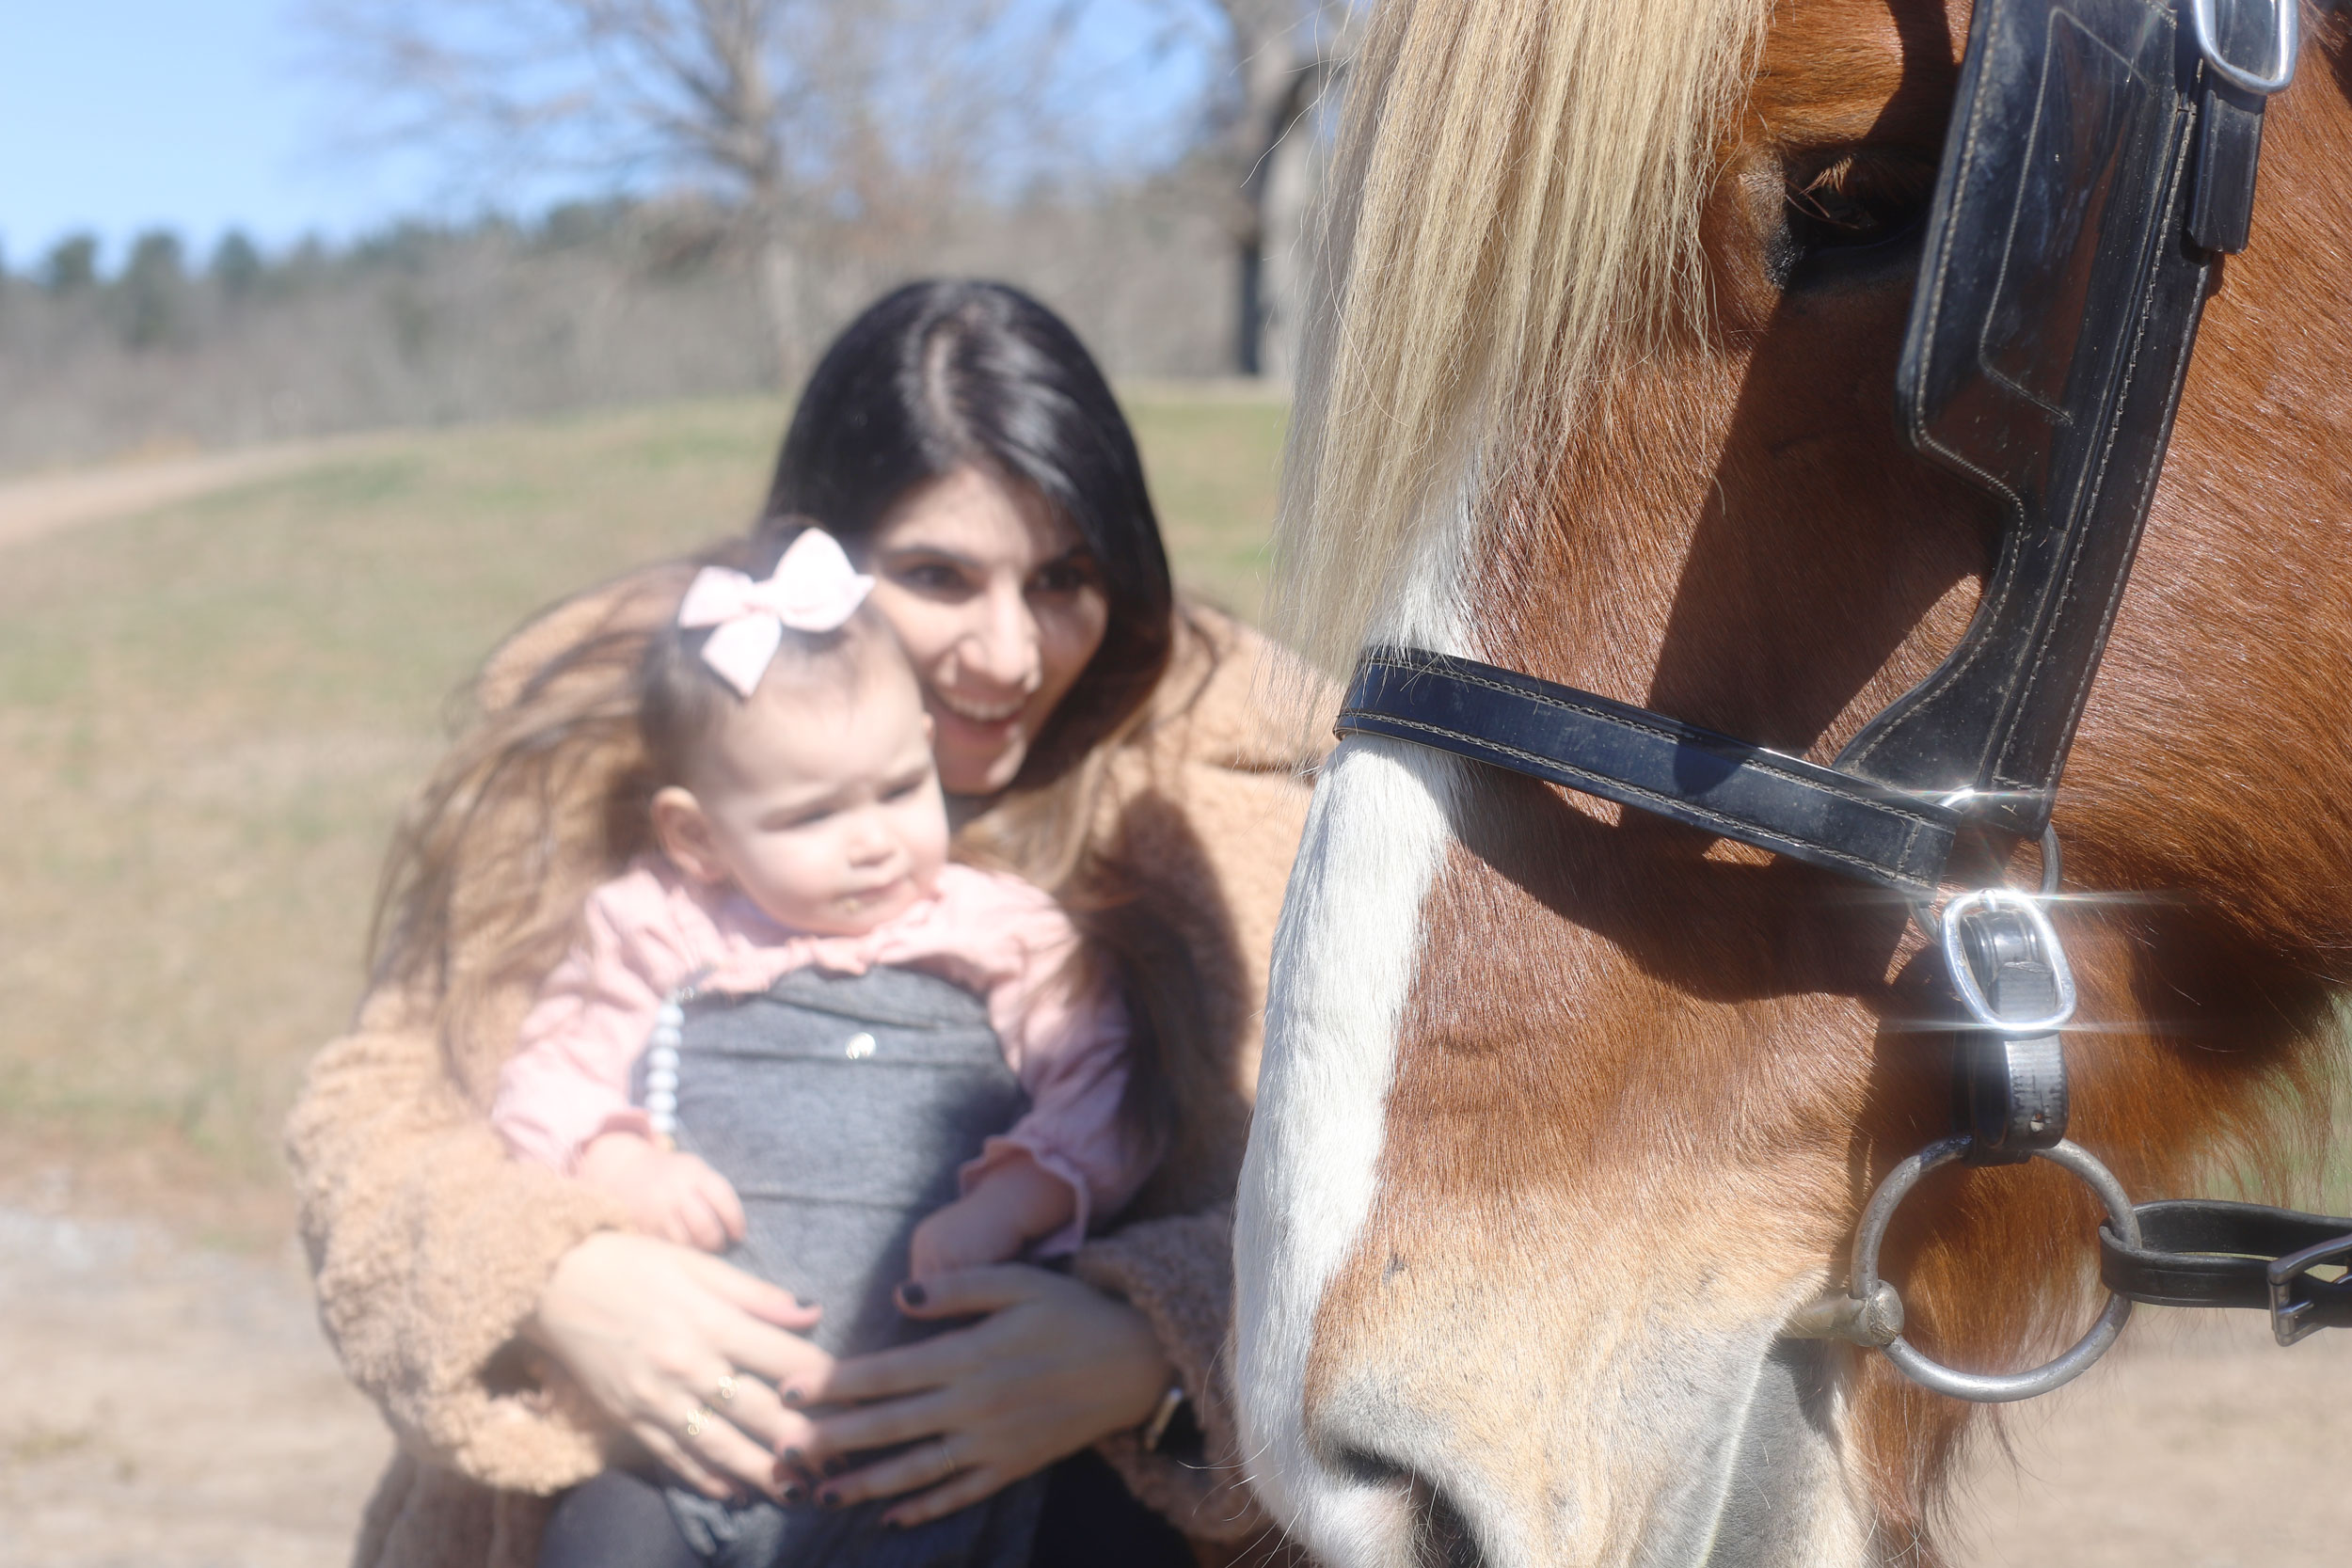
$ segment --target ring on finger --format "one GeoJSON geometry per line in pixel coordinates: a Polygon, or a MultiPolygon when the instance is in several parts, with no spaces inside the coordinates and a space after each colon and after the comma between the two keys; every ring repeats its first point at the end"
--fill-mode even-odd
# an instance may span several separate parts
{"type": "Polygon", "coordinates": [[[690,1440],[698,1438],[716,1417],[714,1412],[705,1406],[698,1404],[689,1412],[682,1424],[683,1434],[690,1440]]]}
{"type": "Polygon", "coordinates": [[[739,1378],[731,1371],[718,1378],[713,1389],[712,1398],[722,1404],[730,1404],[736,1400],[739,1387],[739,1378]]]}
{"type": "Polygon", "coordinates": [[[942,1436],[937,1443],[938,1457],[940,1468],[937,1480],[944,1481],[962,1468],[956,1457],[952,1445],[952,1436],[942,1436]]]}

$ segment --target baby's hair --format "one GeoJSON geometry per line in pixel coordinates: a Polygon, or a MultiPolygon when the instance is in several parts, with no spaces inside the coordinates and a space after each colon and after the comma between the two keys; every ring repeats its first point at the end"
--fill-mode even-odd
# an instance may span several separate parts
{"type": "MultiPolygon", "coordinates": [[[[674,614],[653,632],[638,675],[638,723],[655,787],[686,784],[691,764],[724,719],[748,704],[703,657],[703,648],[715,628],[680,627],[674,614]]],[[[830,674],[846,681],[857,678],[869,659],[879,653],[902,660],[894,639],[870,607],[863,608],[834,632],[806,633],[786,628],[765,680],[787,673],[796,680],[830,674]]],[[[787,536],[731,541],[700,558],[707,564],[731,567],[761,579],[772,571],[789,540],[787,536]]]]}

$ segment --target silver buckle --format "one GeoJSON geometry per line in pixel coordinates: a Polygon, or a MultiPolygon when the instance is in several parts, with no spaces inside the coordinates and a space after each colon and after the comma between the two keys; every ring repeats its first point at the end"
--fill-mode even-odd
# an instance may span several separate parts
{"type": "Polygon", "coordinates": [[[2225,58],[2217,41],[2216,0],[2190,0],[2189,10],[2197,42],[2206,64],[2217,75],[2246,92],[2265,97],[2283,91],[2294,80],[2299,53],[2299,0],[2269,0],[2274,18],[2275,56],[2270,76],[2256,75],[2225,58]]]}
{"type": "Polygon", "coordinates": [[[2057,1030],[2071,1018],[2077,1005],[2076,988],[2061,944],[2038,898],[2001,886],[1975,890],[1953,899],[1942,911],[1940,934],[1947,969],[1960,1000],[1979,1025],[1998,1035],[2016,1037],[2042,1035],[2057,1030]],[[2044,1017],[2024,1020],[2005,1020],[1994,1011],[1968,961],[1961,930],[1965,916],[1976,910],[2014,911],[2025,921],[2053,974],[2058,1005],[2044,1017]]]}
{"type": "Polygon", "coordinates": [[[2293,1284],[2314,1267],[2331,1263],[2347,1265],[2347,1280],[2352,1280],[2352,1235],[2344,1235],[2276,1259],[2266,1266],[2271,1322],[2276,1341],[2282,1347],[2294,1345],[2325,1325],[2301,1321],[2320,1303],[2293,1300],[2293,1284]]]}

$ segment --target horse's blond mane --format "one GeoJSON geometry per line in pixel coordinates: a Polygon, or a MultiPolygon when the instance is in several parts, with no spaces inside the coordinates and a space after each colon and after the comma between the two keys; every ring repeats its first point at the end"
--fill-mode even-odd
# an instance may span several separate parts
{"type": "Polygon", "coordinates": [[[1351,662],[1393,572],[1467,462],[1502,473],[1515,438],[1554,430],[1611,353],[1652,344],[1677,325],[1705,319],[1698,219],[1719,135],[1749,77],[1770,0],[1386,0],[1366,32],[1330,173],[1313,311],[1286,455],[1274,607],[1282,634],[1312,661],[1336,673],[1351,662]]]}

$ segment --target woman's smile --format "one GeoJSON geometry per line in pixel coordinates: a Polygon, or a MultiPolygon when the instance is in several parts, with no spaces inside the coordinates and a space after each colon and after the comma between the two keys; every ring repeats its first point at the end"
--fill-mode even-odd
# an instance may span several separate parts
{"type": "Polygon", "coordinates": [[[943,690],[931,693],[951,716],[977,726],[1000,726],[1018,717],[1028,701],[1025,695],[1000,704],[985,704],[943,690]]]}
{"type": "Polygon", "coordinates": [[[1104,642],[1109,608],[1100,577],[1073,525],[1027,488],[969,465],[915,489],[873,533],[869,566],[878,579],[873,597],[909,650],[936,725],[935,751],[944,785],[952,795],[989,796],[1011,785],[1042,729],[1104,642]]]}

